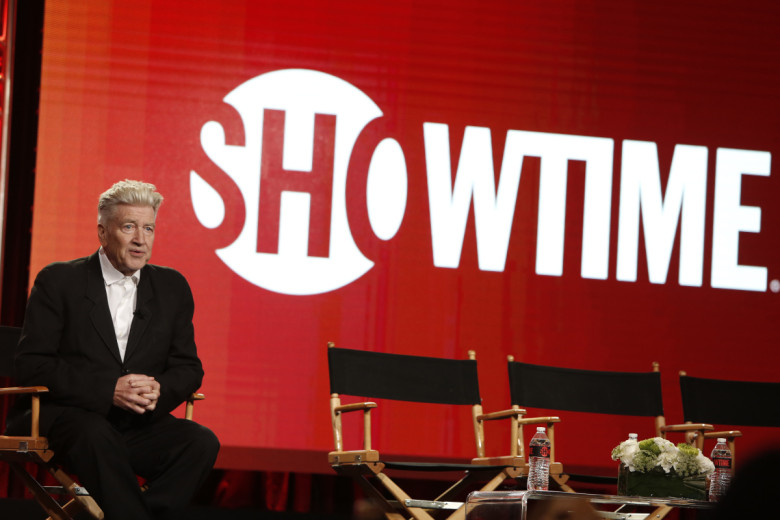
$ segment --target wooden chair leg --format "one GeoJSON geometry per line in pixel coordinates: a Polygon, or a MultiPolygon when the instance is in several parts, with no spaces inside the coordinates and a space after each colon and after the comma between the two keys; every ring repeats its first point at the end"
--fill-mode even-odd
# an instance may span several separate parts
{"type": "MultiPolygon", "coordinates": [[[[76,496],[68,501],[65,505],[61,506],[63,511],[68,515],[67,518],[69,519],[79,513],[85,511],[97,520],[104,520],[104,514],[95,501],[91,496],[76,496]]],[[[58,520],[54,517],[48,517],[47,520],[58,520]]]]}
{"type": "Polygon", "coordinates": [[[569,493],[575,493],[575,490],[566,484],[570,477],[566,474],[560,473],[562,474],[550,474],[550,478],[552,478],[558,485],[562,491],[569,493]]]}
{"type": "Polygon", "coordinates": [[[366,494],[369,500],[381,507],[385,515],[388,520],[406,520],[405,516],[397,512],[388,502],[381,492],[372,485],[365,476],[360,476],[355,479],[366,494]]]}
{"type": "MultiPolygon", "coordinates": [[[[509,476],[506,470],[502,470],[483,486],[479,491],[493,491],[501,485],[509,476]]],[[[446,520],[465,520],[466,503],[464,502],[458,509],[448,516],[446,520]]]]}
{"type": "MultiPolygon", "coordinates": [[[[78,503],[74,497],[73,499],[69,500],[65,505],[61,506],[63,511],[68,515],[67,518],[71,518],[81,511],[82,511],[82,506],[78,503]]],[[[46,520],[56,520],[55,518],[50,516],[46,520]]]]}
{"type": "Polygon", "coordinates": [[[476,474],[476,472],[470,472],[464,477],[434,499],[436,501],[449,501],[451,497],[455,496],[463,489],[472,486],[473,482],[478,481],[481,477],[476,474]]]}
{"type": "Polygon", "coordinates": [[[49,463],[46,458],[37,458],[36,463],[37,467],[42,467],[55,478],[62,488],[72,497],[66,504],[62,505],[53,498],[49,491],[27,472],[23,463],[12,461],[7,461],[12,470],[18,475],[37,501],[49,516],[47,520],[72,520],[74,516],[84,510],[96,520],[103,520],[104,514],[102,510],[91,496],[76,494],[78,486],[72,478],[61,469],[49,463]]]}
{"type": "Polygon", "coordinates": [[[390,493],[404,508],[415,520],[434,520],[432,516],[423,509],[415,507],[409,507],[405,505],[405,501],[411,499],[400,487],[385,474],[380,472],[375,476],[390,493]]]}
{"type": "Polygon", "coordinates": [[[12,470],[19,476],[26,486],[32,493],[36,500],[46,512],[52,520],[72,520],[72,518],[49,494],[24,468],[22,464],[14,461],[7,461],[12,470]]]}
{"type": "Polygon", "coordinates": [[[104,514],[102,510],[91,496],[87,495],[77,495],[75,490],[78,486],[68,474],[61,469],[57,468],[49,467],[49,471],[62,486],[67,489],[73,498],[62,508],[71,514],[84,510],[97,520],[103,520],[104,514]]]}

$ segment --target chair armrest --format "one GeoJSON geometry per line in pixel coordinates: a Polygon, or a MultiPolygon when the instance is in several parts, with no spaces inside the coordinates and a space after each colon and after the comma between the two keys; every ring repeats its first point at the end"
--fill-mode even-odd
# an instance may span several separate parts
{"type": "Polygon", "coordinates": [[[7,395],[31,395],[31,429],[30,438],[39,438],[39,424],[40,402],[40,396],[37,394],[48,393],[48,388],[44,386],[32,386],[30,387],[6,387],[0,388],[0,396],[7,395]]]}
{"type": "Polygon", "coordinates": [[[742,435],[741,431],[737,430],[730,430],[728,431],[709,431],[704,433],[704,437],[708,439],[713,438],[717,438],[724,437],[722,438],[732,439],[737,437],[741,437],[742,435]]]}
{"type": "Polygon", "coordinates": [[[518,419],[518,423],[522,425],[529,424],[538,424],[545,423],[550,424],[554,423],[561,422],[560,418],[556,416],[545,416],[547,417],[542,417],[526,418],[518,419]]]}
{"type": "Polygon", "coordinates": [[[670,425],[664,426],[660,428],[661,432],[690,432],[699,431],[703,432],[715,429],[713,425],[704,423],[684,423],[686,424],[670,425]]]}
{"type": "MultiPolygon", "coordinates": [[[[371,421],[370,410],[379,406],[374,402],[360,402],[341,405],[338,394],[331,394],[331,412],[333,427],[335,452],[330,453],[343,452],[344,447],[342,435],[341,418],[341,414],[354,411],[363,412],[363,450],[359,453],[364,454],[372,452],[371,456],[372,460],[378,460],[378,453],[371,448],[371,421]]],[[[362,460],[363,455],[361,455],[355,460],[362,460]]],[[[335,456],[334,460],[341,460],[339,456],[335,456]]]]}
{"type": "Polygon", "coordinates": [[[703,423],[683,423],[685,424],[670,425],[659,427],[661,434],[665,439],[667,433],[685,433],[685,443],[694,445],[702,451],[703,447],[705,432],[713,430],[714,428],[711,424],[703,423]]]}
{"type": "Polygon", "coordinates": [[[375,402],[361,402],[359,403],[353,403],[334,407],[334,412],[338,414],[339,413],[343,413],[357,411],[365,411],[378,406],[375,402]]]}
{"type": "Polygon", "coordinates": [[[205,400],[205,395],[201,393],[192,393],[186,401],[185,412],[185,420],[192,420],[194,412],[194,402],[198,400],[205,400]]]}
{"type": "Polygon", "coordinates": [[[479,421],[485,421],[503,419],[515,417],[520,417],[526,414],[526,410],[517,408],[519,409],[510,409],[478,415],[476,418],[479,421]]]}
{"type": "Polygon", "coordinates": [[[550,457],[550,464],[556,463],[555,455],[556,449],[555,442],[554,427],[555,423],[562,422],[559,416],[541,416],[539,417],[521,418],[513,419],[513,429],[511,433],[511,455],[520,457],[520,459],[525,458],[525,449],[526,445],[523,436],[523,430],[525,425],[543,424],[547,429],[547,434],[551,442],[550,457]]]}
{"type": "Polygon", "coordinates": [[[35,394],[44,393],[48,392],[48,388],[44,386],[34,386],[30,387],[4,387],[0,388],[0,395],[28,394],[35,394]]]}

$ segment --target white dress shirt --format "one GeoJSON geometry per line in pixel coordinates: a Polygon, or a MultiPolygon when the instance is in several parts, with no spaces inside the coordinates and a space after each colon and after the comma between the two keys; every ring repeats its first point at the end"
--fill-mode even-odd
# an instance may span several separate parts
{"type": "Polygon", "coordinates": [[[140,278],[140,271],[137,271],[130,276],[126,276],[113,267],[101,246],[99,256],[102,273],[106,288],[108,303],[121,358],[124,360],[131,325],[136,305],[137,293],[137,285],[140,278]]]}

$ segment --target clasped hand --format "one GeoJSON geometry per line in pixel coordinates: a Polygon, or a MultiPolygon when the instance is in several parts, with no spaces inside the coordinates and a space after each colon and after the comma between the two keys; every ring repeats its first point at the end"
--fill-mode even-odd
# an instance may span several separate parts
{"type": "Polygon", "coordinates": [[[120,408],[140,414],[154,410],[160,395],[160,384],[153,377],[140,374],[129,374],[118,378],[113,397],[113,404],[120,408]]]}

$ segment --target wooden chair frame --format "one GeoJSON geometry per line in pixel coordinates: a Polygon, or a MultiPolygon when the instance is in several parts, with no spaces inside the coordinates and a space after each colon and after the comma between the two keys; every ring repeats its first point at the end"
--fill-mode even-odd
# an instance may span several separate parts
{"type": "MultiPolygon", "coordinates": [[[[477,457],[470,464],[398,463],[382,461],[379,452],[372,446],[371,423],[371,411],[379,406],[374,401],[342,404],[340,394],[333,391],[330,395],[330,409],[335,451],[328,453],[328,461],[337,473],[355,478],[366,494],[382,507],[387,518],[391,520],[410,518],[417,520],[430,520],[443,517],[452,520],[465,519],[465,503],[452,501],[462,492],[477,485],[480,491],[492,491],[507,479],[519,476],[522,472],[522,468],[520,459],[506,460],[497,465],[485,458],[484,421],[492,419],[483,413],[481,402],[470,405],[477,457]],[[386,469],[465,471],[465,475],[438,496],[430,500],[414,499],[386,474],[386,469]],[[362,449],[346,450],[342,422],[342,415],[359,411],[363,416],[362,449]],[[379,484],[392,498],[388,498],[375,483],[379,484]]],[[[516,417],[523,414],[523,410],[514,410],[509,414],[516,417]]],[[[468,351],[469,360],[476,361],[475,351],[468,351]]],[[[329,341],[328,348],[333,349],[336,345],[329,341]]]]}
{"type": "MultiPolygon", "coordinates": [[[[40,397],[48,392],[48,388],[41,386],[32,386],[24,387],[14,386],[12,387],[0,387],[0,398],[11,396],[29,395],[31,400],[31,422],[30,435],[15,436],[11,435],[0,435],[0,461],[8,463],[11,469],[31,492],[34,498],[49,516],[49,520],[71,520],[83,510],[93,518],[100,520],[104,519],[104,513],[85,488],[79,485],[58,465],[52,462],[54,453],[49,447],[48,439],[40,434],[40,397]],[[26,468],[26,463],[32,463],[44,470],[58,482],[60,486],[44,486],[26,468]],[[65,504],[60,503],[53,497],[65,497],[65,504]]],[[[195,401],[205,399],[202,393],[193,393],[186,402],[185,419],[192,420],[195,401]]],[[[8,327],[0,327],[0,333],[9,335],[18,334],[19,330],[8,327]]]]}

